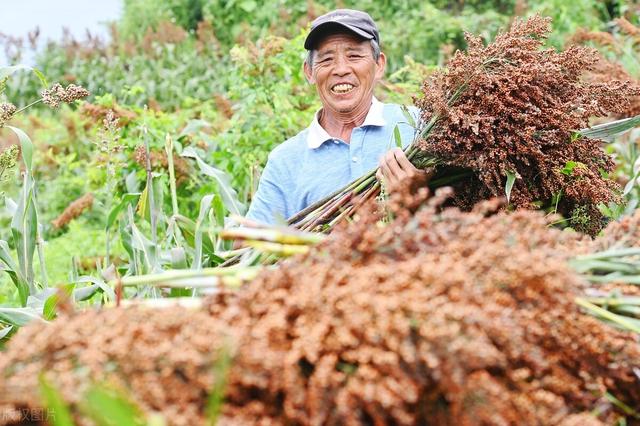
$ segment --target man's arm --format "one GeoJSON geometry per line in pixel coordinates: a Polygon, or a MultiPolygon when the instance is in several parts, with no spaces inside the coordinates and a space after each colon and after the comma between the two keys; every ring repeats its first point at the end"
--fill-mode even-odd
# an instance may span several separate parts
{"type": "Polygon", "coordinates": [[[287,202],[283,188],[283,184],[288,178],[280,172],[276,161],[270,157],[260,178],[257,192],[255,193],[248,211],[246,217],[253,220],[267,224],[274,224],[280,220],[285,220],[287,215],[287,202]]]}

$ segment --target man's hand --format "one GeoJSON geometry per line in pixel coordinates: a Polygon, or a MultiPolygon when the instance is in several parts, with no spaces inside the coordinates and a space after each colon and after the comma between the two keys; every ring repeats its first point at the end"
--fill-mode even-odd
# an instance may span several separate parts
{"type": "Polygon", "coordinates": [[[421,187],[426,186],[433,175],[433,171],[428,172],[417,168],[408,160],[404,152],[399,148],[394,148],[386,153],[384,156],[380,158],[379,169],[376,174],[377,179],[385,184],[387,188],[391,192],[403,187],[408,187],[412,193],[421,187]]]}

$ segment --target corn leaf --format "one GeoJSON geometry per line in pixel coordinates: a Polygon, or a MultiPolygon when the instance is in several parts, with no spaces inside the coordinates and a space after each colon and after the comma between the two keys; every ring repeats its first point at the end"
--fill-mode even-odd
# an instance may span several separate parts
{"type": "MultiPolygon", "coordinates": [[[[175,218],[176,222],[182,233],[188,245],[195,248],[195,243],[196,223],[192,220],[184,216],[180,215],[176,215],[175,218]]],[[[208,234],[202,232],[202,247],[204,252],[210,255],[214,253],[214,246],[212,241],[208,234]]]]}
{"type": "MultiPolygon", "coordinates": [[[[175,270],[176,269],[187,269],[188,265],[186,255],[184,248],[180,247],[175,247],[170,250],[171,260],[171,268],[175,270]]],[[[174,298],[181,297],[190,297],[193,293],[191,289],[183,288],[170,288],[170,297],[174,298]]]]}
{"type": "MultiPolygon", "coordinates": [[[[74,283],[90,283],[92,290],[95,286],[97,287],[94,293],[98,290],[102,290],[106,295],[108,300],[114,301],[116,297],[114,290],[102,279],[97,277],[87,276],[80,276],[74,283]]],[[[74,296],[74,300],[84,300],[89,297],[93,296],[93,293],[89,295],[85,293],[80,292],[82,288],[74,290],[74,296]],[[81,295],[85,297],[83,299],[79,299],[75,298],[75,296],[81,296],[81,295]],[[78,293],[75,292],[78,291],[78,293]]]]}
{"type": "Polygon", "coordinates": [[[634,117],[617,120],[612,122],[606,123],[583,129],[578,132],[581,136],[596,139],[601,139],[607,141],[611,141],[615,136],[640,125],[640,115],[634,117]]]}
{"type": "Polygon", "coordinates": [[[205,195],[201,200],[199,214],[195,224],[194,239],[194,245],[195,251],[194,260],[192,266],[193,269],[200,269],[202,266],[203,238],[202,226],[207,215],[211,207],[214,194],[205,195]]]}
{"type": "Polygon", "coordinates": [[[13,325],[19,327],[21,327],[33,321],[41,321],[43,320],[41,316],[37,310],[31,307],[12,308],[10,307],[0,307],[0,321],[6,324],[13,325]]]}
{"type": "Polygon", "coordinates": [[[131,232],[131,244],[132,248],[142,254],[142,259],[146,268],[146,271],[151,272],[157,272],[162,269],[158,262],[158,247],[141,232],[134,222],[132,210],[129,210],[129,225],[131,232]]]}
{"type": "Polygon", "coordinates": [[[36,292],[34,281],[33,259],[36,245],[37,227],[37,216],[33,197],[34,183],[29,174],[25,172],[23,186],[17,206],[17,210],[11,221],[11,230],[14,244],[16,248],[19,269],[26,281],[31,295],[36,292]]]}
{"type": "Polygon", "coordinates": [[[11,332],[14,328],[13,324],[8,326],[4,326],[6,327],[0,329],[0,340],[1,340],[7,337],[11,332]]]}
{"type": "Polygon", "coordinates": [[[0,264],[0,270],[7,272],[10,278],[18,290],[19,296],[22,306],[25,306],[30,292],[28,283],[12,256],[11,256],[9,247],[6,241],[0,239],[0,260],[4,265],[0,264]]]}
{"type": "Polygon", "coordinates": [[[244,212],[244,207],[239,201],[237,193],[232,186],[230,177],[224,172],[207,164],[203,161],[192,147],[188,147],[183,150],[182,155],[184,157],[189,157],[195,159],[202,173],[213,178],[216,182],[221,196],[227,210],[231,213],[240,215],[244,212]]]}
{"type": "Polygon", "coordinates": [[[12,126],[4,126],[13,131],[16,135],[21,145],[21,152],[22,158],[28,172],[28,173],[32,173],[33,157],[33,153],[34,149],[32,141],[26,133],[20,129],[12,126]]]}
{"type": "Polygon", "coordinates": [[[123,195],[123,199],[115,206],[111,210],[108,216],[106,227],[106,230],[109,230],[113,225],[117,219],[120,213],[130,204],[136,201],[142,194],[136,193],[128,193],[123,195]]]}
{"type": "Polygon", "coordinates": [[[46,299],[43,306],[42,310],[42,314],[45,320],[53,320],[57,315],[57,308],[61,300],[61,296],[58,292],[63,292],[67,297],[71,297],[73,292],[74,284],[69,284],[60,287],[57,291],[46,299]]]}

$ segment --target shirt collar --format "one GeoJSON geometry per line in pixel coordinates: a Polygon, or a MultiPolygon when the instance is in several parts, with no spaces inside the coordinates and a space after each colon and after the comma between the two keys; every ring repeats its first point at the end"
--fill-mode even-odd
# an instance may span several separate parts
{"type": "MultiPolygon", "coordinates": [[[[309,127],[309,131],[307,137],[307,144],[310,149],[315,149],[321,146],[325,142],[334,138],[330,136],[326,130],[319,124],[318,118],[320,111],[315,114],[313,121],[309,127]]],[[[363,123],[360,127],[369,126],[377,126],[381,127],[387,124],[383,116],[384,105],[373,96],[371,106],[363,123]]]]}

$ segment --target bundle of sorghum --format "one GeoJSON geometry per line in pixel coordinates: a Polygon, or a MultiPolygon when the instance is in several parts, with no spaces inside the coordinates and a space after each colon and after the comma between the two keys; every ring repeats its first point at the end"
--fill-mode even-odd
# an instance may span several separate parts
{"type": "MultiPolygon", "coordinates": [[[[592,82],[582,78],[584,73],[594,68],[598,61],[597,50],[581,46],[572,46],[562,52],[541,48],[551,29],[550,19],[536,16],[527,20],[516,19],[509,31],[498,35],[494,41],[485,46],[480,38],[467,34],[468,51],[455,53],[444,71],[434,73],[423,83],[421,96],[415,101],[422,114],[421,139],[416,140],[407,150],[407,156],[417,165],[427,159],[438,165],[440,175],[447,175],[452,170],[464,169],[470,172],[455,185],[454,204],[468,211],[480,200],[505,195],[509,176],[515,180],[510,191],[510,205],[516,208],[537,208],[551,205],[555,211],[571,219],[575,228],[594,235],[606,224],[597,206],[618,200],[618,185],[606,176],[614,168],[613,159],[602,150],[600,141],[581,136],[578,131],[589,126],[589,119],[623,111],[628,108],[630,98],[640,93],[640,89],[625,81],[592,82]]],[[[336,216],[345,211],[353,211],[354,195],[369,196],[376,184],[371,174],[297,215],[289,222],[305,229],[317,229],[317,225],[336,223],[336,216]]]]}
{"type": "Polygon", "coordinates": [[[632,95],[638,92],[629,82],[611,81],[605,83],[585,81],[581,78],[585,72],[594,68],[600,59],[596,50],[580,46],[571,46],[562,52],[541,48],[550,30],[550,19],[535,16],[526,21],[516,20],[509,32],[497,36],[494,42],[484,46],[480,38],[467,34],[468,51],[456,53],[449,63],[446,71],[438,73],[423,83],[423,96],[417,102],[426,121],[437,118],[437,123],[419,145],[425,154],[444,160],[444,164],[471,169],[474,173],[456,185],[456,204],[468,209],[481,199],[504,194],[508,174],[514,174],[516,178],[511,195],[511,203],[517,207],[530,208],[540,202],[557,204],[557,210],[565,216],[586,215],[592,223],[584,229],[593,234],[601,228],[597,204],[617,201],[617,186],[605,176],[613,169],[613,161],[602,149],[599,141],[575,136],[575,132],[589,126],[589,119],[625,110],[632,95]]]}
{"type": "Polygon", "coordinates": [[[206,395],[216,377],[213,366],[224,342],[235,342],[234,360],[228,376],[221,425],[519,424],[544,425],[600,424],[621,415],[603,396],[607,393],[636,411],[640,400],[639,378],[635,374],[640,356],[638,335],[617,330],[581,312],[573,299],[585,289],[586,283],[568,267],[565,259],[589,246],[575,234],[551,229],[542,214],[527,211],[493,214],[499,205],[484,203],[468,214],[453,208],[441,209],[444,197],[435,196],[412,215],[405,207],[416,200],[394,200],[395,221],[380,227],[374,214],[335,232],[328,241],[306,255],[285,262],[280,269],[268,271],[233,296],[220,296],[210,301],[208,314],[176,308],[165,310],[116,309],[59,319],[52,324],[34,324],[20,331],[0,358],[0,395],[6,399],[0,420],[21,407],[39,407],[36,376],[43,370],[74,408],[89,380],[108,380],[126,388],[146,411],[160,411],[171,424],[200,424],[205,421],[206,395]]]}

